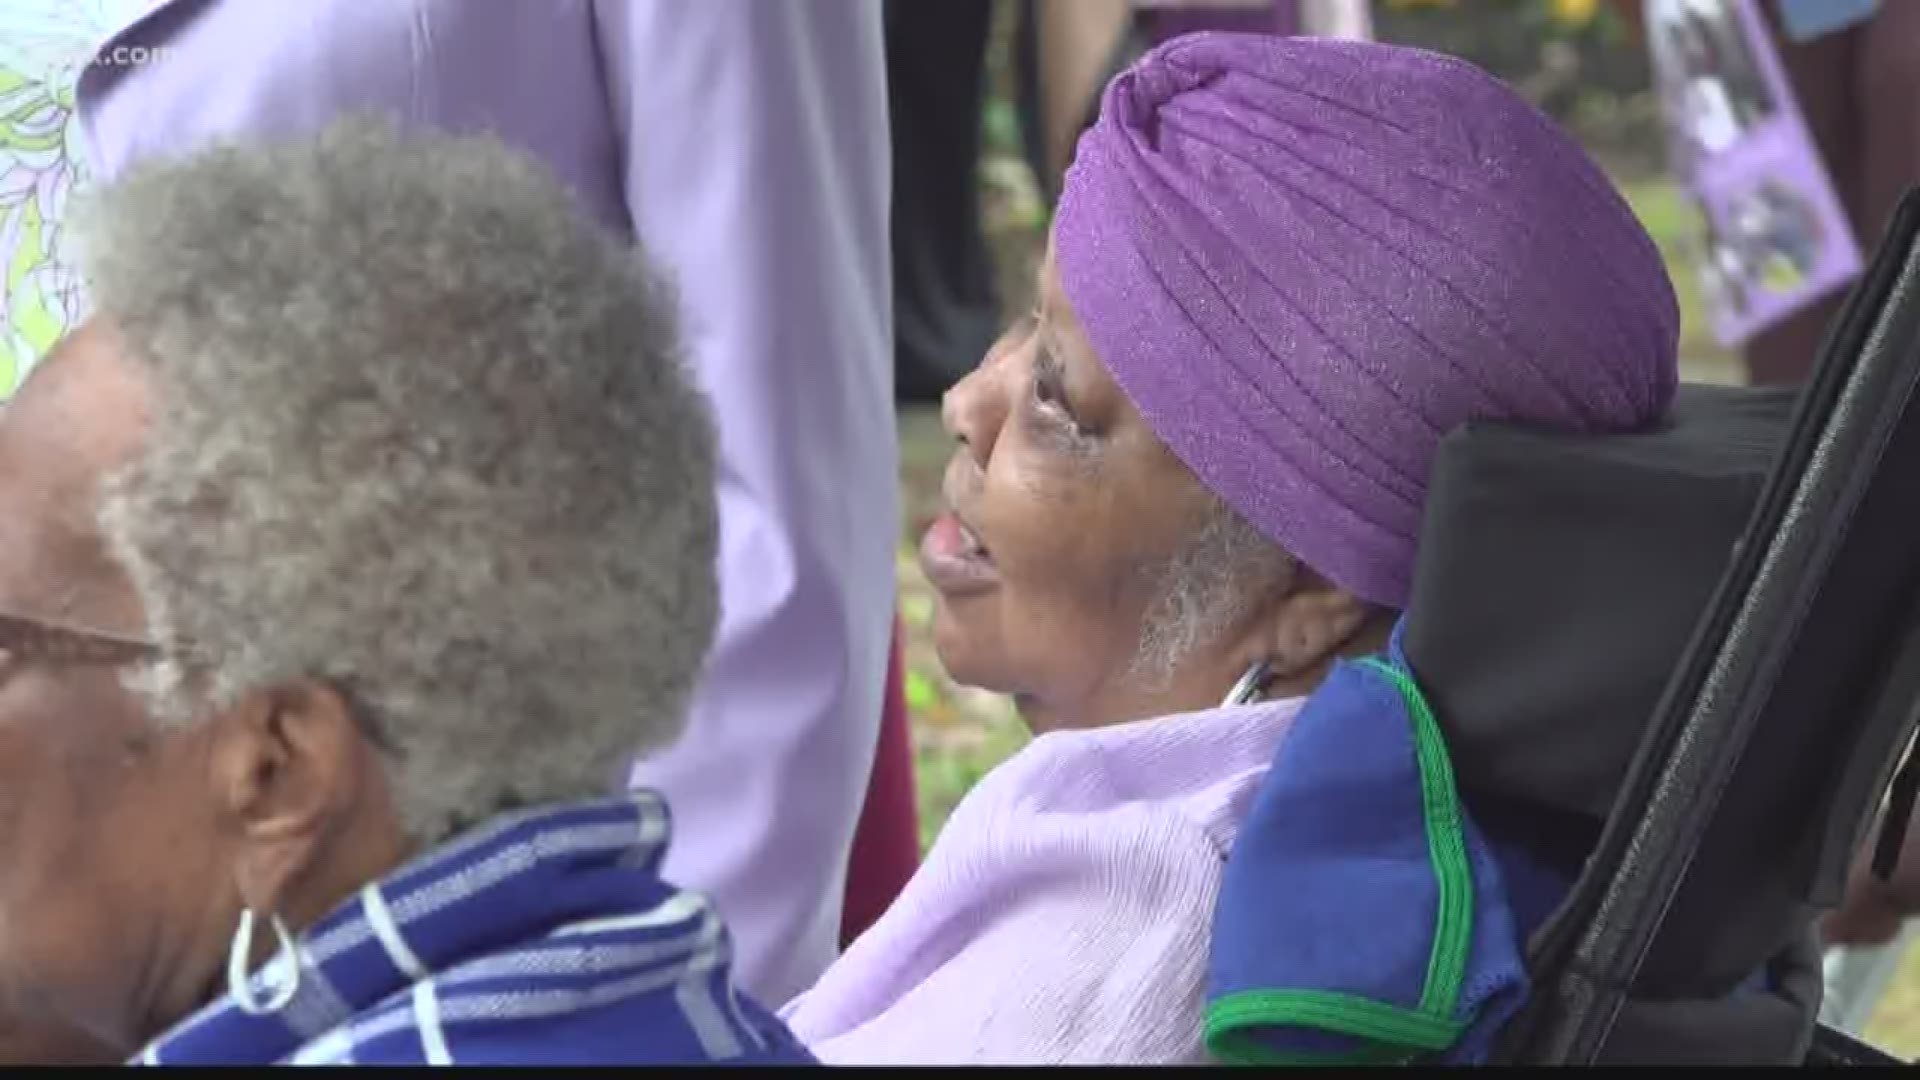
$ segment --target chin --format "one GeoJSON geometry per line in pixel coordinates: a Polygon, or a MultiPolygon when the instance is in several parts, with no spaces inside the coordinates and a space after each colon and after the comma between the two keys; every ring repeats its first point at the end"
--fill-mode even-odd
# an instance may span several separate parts
{"type": "Polygon", "coordinates": [[[999,652],[985,636],[953,619],[943,603],[937,610],[932,627],[935,650],[943,668],[952,681],[966,687],[1001,693],[1014,692],[1006,679],[1004,665],[996,662],[999,652]]]}

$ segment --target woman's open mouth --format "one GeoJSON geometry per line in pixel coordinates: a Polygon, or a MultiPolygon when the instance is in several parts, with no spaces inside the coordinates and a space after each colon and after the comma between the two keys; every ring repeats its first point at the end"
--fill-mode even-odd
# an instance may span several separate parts
{"type": "Polygon", "coordinates": [[[944,595],[953,596],[980,592],[992,587],[998,580],[997,571],[987,550],[978,538],[954,512],[949,510],[937,517],[927,530],[920,548],[920,566],[934,588],[944,595]]]}

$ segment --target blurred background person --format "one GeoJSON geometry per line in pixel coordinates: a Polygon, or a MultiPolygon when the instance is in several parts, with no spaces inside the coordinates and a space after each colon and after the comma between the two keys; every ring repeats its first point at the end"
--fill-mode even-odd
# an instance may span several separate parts
{"type": "MultiPolygon", "coordinates": [[[[1806,126],[1815,142],[1862,250],[1873,249],[1903,191],[1920,181],[1920,51],[1920,4],[1879,0],[1767,0],[1758,5],[1772,45],[1780,59],[1806,126]]],[[[1810,374],[1822,336],[1844,302],[1845,292],[1836,292],[1753,336],[1741,350],[1747,377],[1754,384],[1789,384],[1803,381],[1810,374]]],[[[1646,33],[1644,0],[1615,0],[1617,9],[1644,42],[1646,33]]],[[[1755,0],[1725,0],[1730,4],[1755,0]]]]}
{"type": "Polygon", "coordinates": [[[890,228],[893,276],[896,399],[902,403],[931,404],[968,370],[998,335],[1002,314],[992,258],[984,231],[979,180],[988,49],[994,14],[993,0],[884,0],[885,42],[893,187],[890,228]]]}

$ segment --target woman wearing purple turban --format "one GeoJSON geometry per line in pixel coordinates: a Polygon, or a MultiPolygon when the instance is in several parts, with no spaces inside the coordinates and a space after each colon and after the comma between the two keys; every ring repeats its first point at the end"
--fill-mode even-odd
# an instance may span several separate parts
{"type": "Polygon", "coordinates": [[[1010,331],[946,401],[945,420],[960,444],[945,475],[950,510],[928,530],[921,557],[941,596],[935,629],[943,661],[958,680],[1014,695],[1037,739],[971,791],[896,906],[784,1015],[824,1060],[846,1062],[1175,1062],[1200,1060],[1211,928],[1228,852],[1297,714],[1339,658],[1381,651],[1407,598],[1430,461],[1441,436],[1469,419],[1505,419],[1588,433],[1632,429],[1661,417],[1676,387],[1677,305],[1657,250],[1603,174],[1566,135],[1491,76],[1451,57],[1361,42],[1200,33],[1159,47],[1111,83],[1066,179],[1034,316],[1010,331]]]}

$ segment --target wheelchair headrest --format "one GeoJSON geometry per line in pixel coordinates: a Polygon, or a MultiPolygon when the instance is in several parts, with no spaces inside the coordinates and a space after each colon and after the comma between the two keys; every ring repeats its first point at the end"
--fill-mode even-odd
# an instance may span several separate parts
{"type": "Polygon", "coordinates": [[[1666,684],[1726,568],[1793,419],[1794,391],[1684,385],[1667,419],[1651,430],[1612,436],[1575,436],[1504,424],[1470,424],[1444,438],[1434,464],[1406,628],[1405,651],[1445,730],[1463,793],[1604,821],[1666,684]]]}

